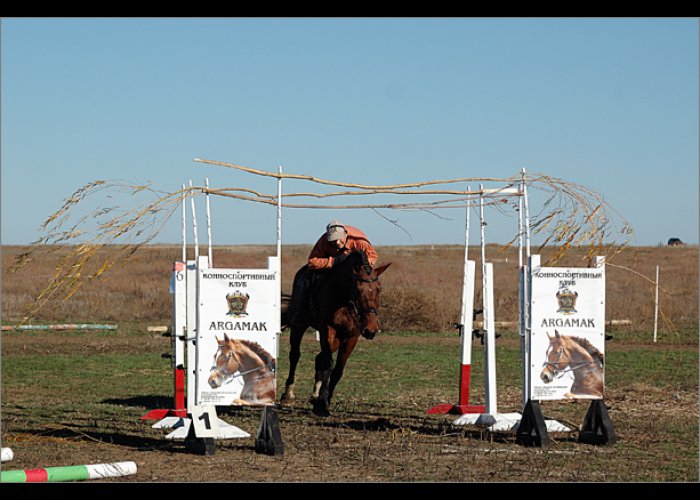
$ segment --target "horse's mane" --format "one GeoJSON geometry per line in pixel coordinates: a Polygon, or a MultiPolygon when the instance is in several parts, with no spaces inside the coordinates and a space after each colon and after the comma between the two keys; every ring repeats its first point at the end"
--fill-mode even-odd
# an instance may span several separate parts
{"type": "Polygon", "coordinates": [[[369,263],[367,255],[364,251],[360,250],[352,250],[349,255],[347,260],[354,262],[356,259],[360,259],[360,264],[364,269],[367,274],[370,274],[372,270],[371,266],[369,263]]]}
{"type": "Polygon", "coordinates": [[[265,365],[269,367],[273,370],[275,370],[275,366],[276,360],[259,344],[255,342],[246,340],[237,340],[249,348],[257,355],[262,359],[265,365]]]}
{"type": "Polygon", "coordinates": [[[592,356],[600,361],[601,364],[604,364],[604,354],[600,352],[597,348],[590,343],[590,341],[584,338],[572,336],[567,337],[574,341],[588,352],[592,356]]]}

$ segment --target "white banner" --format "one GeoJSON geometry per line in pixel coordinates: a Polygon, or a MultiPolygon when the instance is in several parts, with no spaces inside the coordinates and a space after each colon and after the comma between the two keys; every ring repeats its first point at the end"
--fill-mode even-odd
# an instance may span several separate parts
{"type": "Polygon", "coordinates": [[[259,405],[274,404],[276,388],[276,366],[280,325],[280,276],[278,259],[270,257],[271,269],[231,269],[206,267],[206,259],[199,259],[201,264],[198,269],[197,387],[196,404],[221,406],[232,405],[259,405]]]}
{"type": "Polygon", "coordinates": [[[602,399],[604,391],[605,294],[605,268],[602,264],[593,268],[563,268],[531,266],[531,279],[530,398],[534,400],[584,399],[602,399]]]}

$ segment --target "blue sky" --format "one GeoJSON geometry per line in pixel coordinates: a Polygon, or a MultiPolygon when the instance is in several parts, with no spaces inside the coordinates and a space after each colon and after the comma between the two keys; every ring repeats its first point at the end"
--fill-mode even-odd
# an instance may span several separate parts
{"type": "MultiPolygon", "coordinates": [[[[194,162],[195,157],[275,171],[280,164],[285,172],[362,184],[392,184],[464,177],[510,177],[522,171],[548,174],[594,189],[633,226],[637,245],[656,245],[676,236],[688,243],[698,244],[698,21],[692,18],[476,18],[211,18],[5,18],[1,20],[2,106],[2,244],[26,244],[40,238],[39,226],[76,188],[97,179],[150,183],[161,190],[174,191],[190,180],[201,186],[207,176],[212,187],[247,187],[276,194],[275,181],[194,162]]],[[[328,221],[337,218],[362,228],[376,245],[463,243],[465,214],[460,210],[442,210],[439,217],[425,212],[354,210],[288,210],[283,211],[283,243],[314,243],[328,221]]],[[[275,243],[275,211],[271,207],[217,197],[211,200],[213,244],[275,243]]],[[[514,219],[488,213],[487,242],[506,242],[518,226],[514,219]]],[[[180,222],[175,216],[155,241],[180,243],[180,222]]],[[[285,180],[284,192],[313,190],[310,184],[285,180]]],[[[205,210],[197,207],[200,229],[205,210]]]]}

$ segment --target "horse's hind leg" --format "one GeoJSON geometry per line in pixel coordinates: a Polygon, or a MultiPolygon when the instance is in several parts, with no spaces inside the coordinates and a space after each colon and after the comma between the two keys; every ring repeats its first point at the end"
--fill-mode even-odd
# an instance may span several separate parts
{"type": "Polygon", "coordinates": [[[296,369],[299,361],[301,352],[300,347],[303,336],[308,326],[298,326],[292,326],[290,333],[290,342],[289,363],[290,361],[289,374],[285,386],[285,391],[282,396],[280,402],[283,405],[291,404],[295,398],[294,389],[296,369]]]}

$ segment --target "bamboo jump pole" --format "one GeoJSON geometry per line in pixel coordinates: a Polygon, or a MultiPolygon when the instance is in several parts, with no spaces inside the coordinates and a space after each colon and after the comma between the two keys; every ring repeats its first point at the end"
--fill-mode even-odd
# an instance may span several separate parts
{"type": "Polygon", "coordinates": [[[279,178],[295,179],[313,182],[320,184],[356,188],[373,190],[384,189],[398,189],[412,187],[418,187],[426,185],[449,184],[460,182],[476,181],[491,182],[500,182],[505,180],[501,178],[479,177],[461,178],[457,179],[424,181],[416,183],[411,183],[392,185],[365,185],[332,181],[311,176],[299,174],[284,174],[280,172],[275,173],[235,164],[217,161],[195,158],[194,161],[197,162],[237,169],[243,171],[257,175],[279,178]]]}

